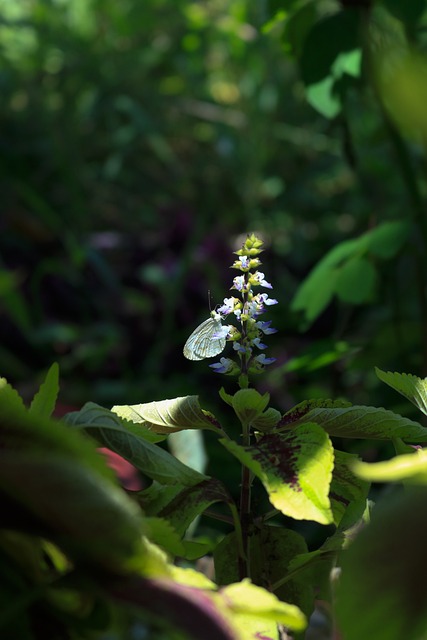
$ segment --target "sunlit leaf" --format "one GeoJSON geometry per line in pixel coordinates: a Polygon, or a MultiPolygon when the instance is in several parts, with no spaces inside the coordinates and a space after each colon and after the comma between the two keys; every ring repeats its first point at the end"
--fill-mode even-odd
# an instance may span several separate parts
{"type": "Polygon", "coordinates": [[[418,407],[424,415],[427,415],[427,378],[422,379],[412,374],[385,372],[376,367],[375,370],[378,378],[400,393],[418,407]]]}
{"type": "Polygon", "coordinates": [[[281,434],[271,433],[260,438],[254,445],[242,446],[233,441],[221,439],[223,446],[245,465],[260,479],[268,493],[270,502],[284,514],[294,518],[312,520],[324,524],[332,523],[332,515],[328,496],[333,466],[333,450],[332,445],[325,431],[313,423],[295,426],[292,430],[281,434]]]}
{"type": "Polygon", "coordinates": [[[353,472],[361,478],[374,482],[388,482],[405,481],[405,483],[422,484],[427,484],[427,452],[424,448],[423,450],[414,450],[413,453],[397,456],[390,460],[376,463],[367,463],[357,460],[353,461],[351,465],[353,472]]]}
{"type": "Polygon", "coordinates": [[[197,396],[186,396],[177,398],[135,405],[114,406],[112,409],[116,414],[135,423],[141,423],[147,428],[152,430],[157,433],[167,434],[184,429],[209,429],[218,432],[217,423],[212,419],[210,414],[202,410],[199,404],[197,396]]]}

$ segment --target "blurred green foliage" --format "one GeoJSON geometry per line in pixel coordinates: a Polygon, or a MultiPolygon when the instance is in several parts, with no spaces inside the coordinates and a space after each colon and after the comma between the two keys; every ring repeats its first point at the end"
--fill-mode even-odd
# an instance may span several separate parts
{"type": "MultiPolygon", "coordinates": [[[[263,382],[282,410],[307,397],[343,395],[366,405],[386,402],[378,388],[373,365],[426,375],[424,329],[426,319],[423,220],[426,190],[423,137],[405,140],[372,80],[372,59],[385,60],[390,68],[410,45],[422,56],[425,37],[425,2],[408,3],[407,11],[397,2],[282,1],[249,3],[242,0],[125,0],[0,0],[0,169],[1,191],[0,247],[1,373],[30,393],[35,377],[55,359],[60,362],[63,403],[81,405],[87,398],[106,404],[147,401],[195,392],[196,376],[210,397],[213,373],[184,361],[181,348],[192,329],[209,314],[207,290],[211,291],[214,304],[222,300],[230,287],[229,250],[240,246],[242,233],[258,231],[267,241],[268,274],[280,305],[275,312],[277,366],[263,382]],[[410,226],[393,251],[362,254],[357,249],[318,314],[303,317],[290,304],[309,271],[336,245],[356,239],[387,222],[406,223],[410,226]],[[361,37],[370,3],[369,25],[361,37]]],[[[329,275],[324,275],[319,286],[329,287],[329,275]]]]}

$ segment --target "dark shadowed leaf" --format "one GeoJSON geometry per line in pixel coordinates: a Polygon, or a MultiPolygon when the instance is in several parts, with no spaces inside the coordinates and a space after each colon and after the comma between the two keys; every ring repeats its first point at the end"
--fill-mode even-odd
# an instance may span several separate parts
{"type": "Polygon", "coordinates": [[[331,504],[335,525],[349,527],[356,523],[362,516],[366,506],[366,501],[370,485],[369,482],[363,480],[353,473],[348,465],[357,460],[357,456],[336,450],[334,452],[334,467],[329,496],[330,496],[331,504]]]}
{"type": "Polygon", "coordinates": [[[187,486],[191,486],[205,480],[205,476],[185,465],[172,455],[163,449],[154,445],[146,439],[147,433],[152,433],[143,426],[135,425],[130,422],[123,423],[115,414],[89,402],[80,412],[67,415],[67,423],[76,424],[83,427],[104,446],[114,451],[127,460],[147,476],[163,484],[179,484],[187,486]],[[87,411],[91,417],[91,421],[87,422],[87,411]]]}
{"type": "Polygon", "coordinates": [[[281,423],[293,428],[297,424],[302,424],[306,422],[314,422],[324,428],[329,435],[350,438],[376,439],[380,440],[398,438],[414,442],[422,442],[427,440],[427,429],[415,422],[385,409],[366,406],[354,406],[340,407],[338,401],[338,406],[321,406],[323,401],[319,401],[319,407],[315,406],[317,401],[310,401],[296,406],[283,416],[281,423]]]}
{"type": "Polygon", "coordinates": [[[139,501],[147,515],[155,515],[168,520],[179,534],[183,535],[193,520],[200,515],[211,505],[217,502],[224,502],[228,504],[233,502],[228,492],[219,480],[210,478],[190,487],[177,487],[163,486],[155,483],[148,489],[139,493],[139,501]]]}
{"type": "Polygon", "coordinates": [[[346,640],[359,640],[363,638],[374,638],[378,640],[422,640],[427,632],[427,592],[425,588],[425,578],[427,571],[427,554],[425,541],[427,536],[427,488],[412,488],[399,493],[375,507],[370,523],[359,535],[342,557],[341,565],[342,571],[337,590],[336,607],[339,625],[346,640]]]}

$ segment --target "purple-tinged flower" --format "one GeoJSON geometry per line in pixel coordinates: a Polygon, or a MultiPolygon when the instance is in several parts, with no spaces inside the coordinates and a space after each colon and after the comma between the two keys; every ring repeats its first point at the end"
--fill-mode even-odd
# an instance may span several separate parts
{"type": "Polygon", "coordinates": [[[215,333],[213,333],[211,337],[216,339],[227,338],[229,334],[232,327],[232,325],[221,325],[221,327],[216,330],[215,333]]]}
{"type": "Polygon", "coordinates": [[[246,276],[242,275],[240,276],[236,276],[233,280],[233,285],[231,288],[241,292],[242,291],[246,291],[247,287],[245,281],[245,277],[246,276]]]}
{"type": "Polygon", "coordinates": [[[264,355],[266,354],[260,354],[254,358],[254,361],[259,364],[264,366],[267,365],[268,365],[276,361],[276,358],[268,358],[264,355]]]}
{"type": "Polygon", "coordinates": [[[234,364],[232,360],[228,358],[222,357],[218,363],[211,364],[209,365],[215,372],[220,373],[228,373],[232,368],[234,364]]]}
{"type": "Polygon", "coordinates": [[[224,316],[228,315],[234,311],[234,306],[236,301],[234,297],[229,297],[231,298],[224,298],[224,304],[220,307],[219,307],[217,311],[222,315],[224,316]]]}
{"type": "Polygon", "coordinates": [[[268,321],[257,321],[255,324],[256,327],[266,335],[272,334],[277,332],[277,329],[270,327],[272,321],[268,321]]]}
{"type": "Polygon", "coordinates": [[[252,344],[257,347],[257,348],[262,350],[263,349],[267,348],[267,345],[266,345],[259,340],[261,340],[260,337],[257,337],[252,340],[252,344]]]}
{"type": "Polygon", "coordinates": [[[239,256],[238,261],[239,259],[240,265],[240,267],[243,269],[249,269],[250,267],[250,257],[246,256],[239,256]]]}
{"type": "Polygon", "coordinates": [[[278,301],[275,299],[269,298],[268,294],[262,293],[264,294],[259,294],[256,296],[258,299],[259,303],[265,305],[269,306],[271,305],[278,304],[278,301]]]}
{"type": "Polygon", "coordinates": [[[252,349],[250,347],[246,347],[237,342],[233,342],[233,348],[236,352],[249,355],[252,353],[252,349]]]}
{"type": "Polygon", "coordinates": [[[273,288],[271,284],[265,280],[264,275],[264,273],[256,271],[251,277],[251,280],[253,284],[258,284],[265,287],[266,288],[272,289],[273,288]]]}

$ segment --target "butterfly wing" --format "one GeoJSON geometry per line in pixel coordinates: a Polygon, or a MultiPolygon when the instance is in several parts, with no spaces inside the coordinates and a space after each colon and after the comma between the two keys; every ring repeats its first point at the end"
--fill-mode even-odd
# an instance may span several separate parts
{"type": "Polygon", "coordinates": [[[226,337],[216,337],[215,334],[222,328],[221,320],[213,317],[210,317],[198,326],[188,338],[184,346],[183,353],[186,358],[192,360],[201,360],[207,358],[213,357],[222,352],[225,347],[226,341],[226,337]]]}

